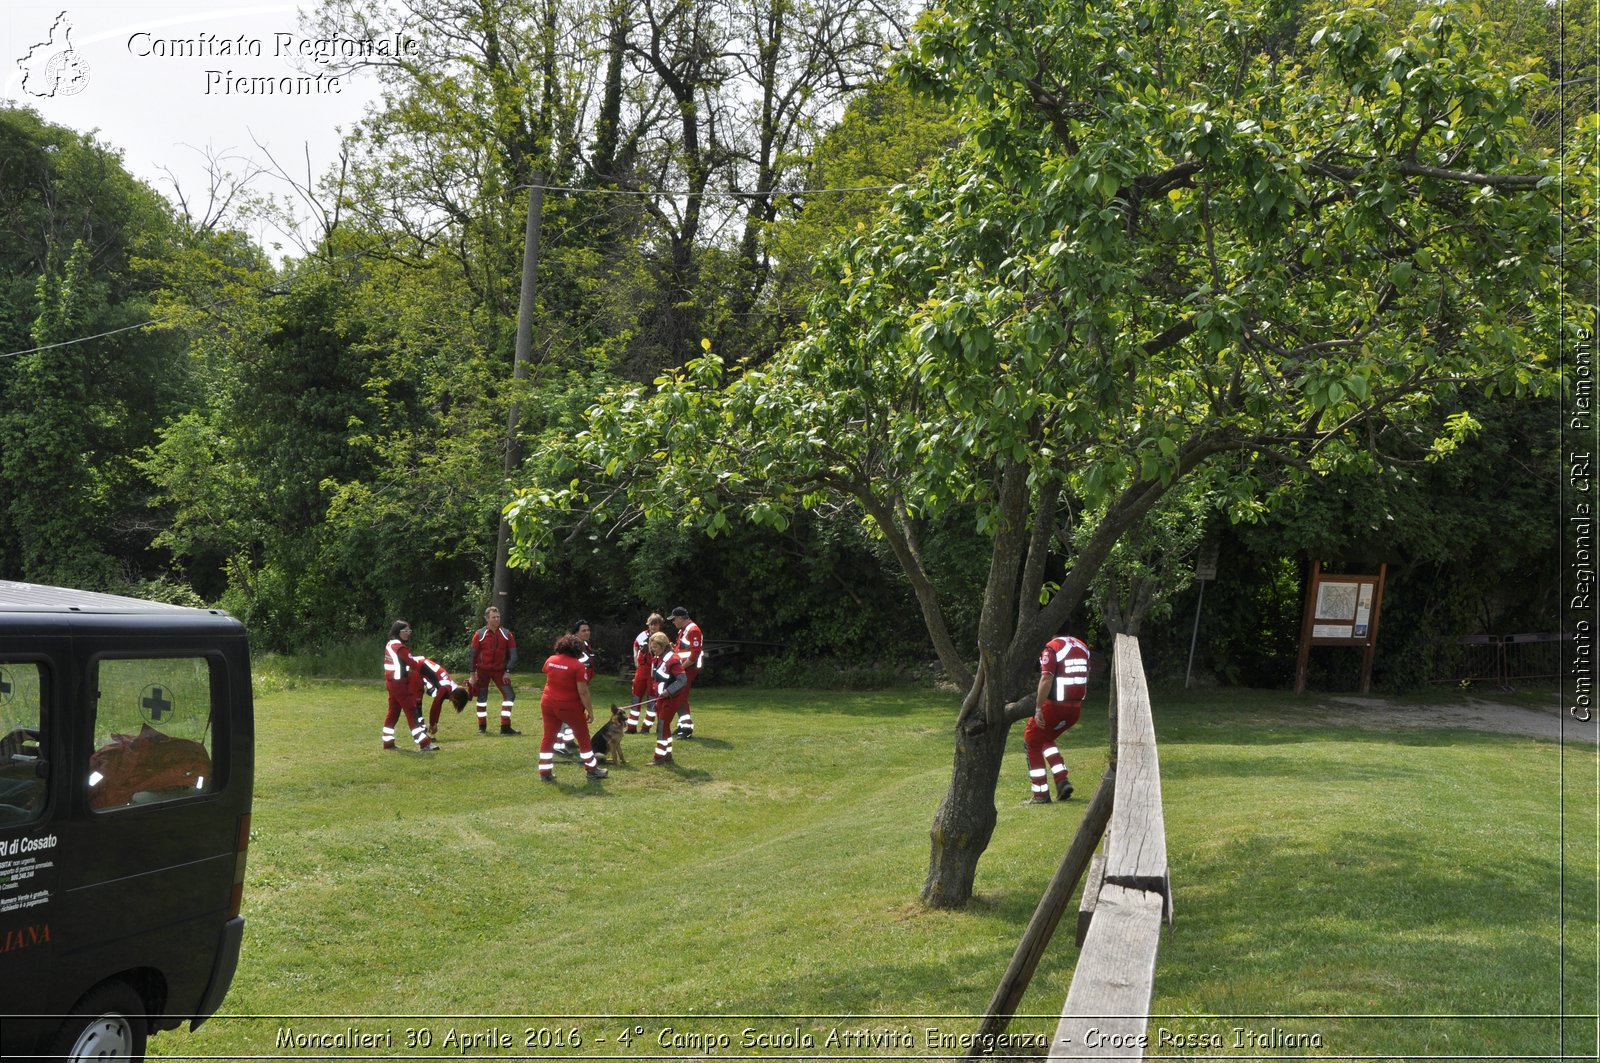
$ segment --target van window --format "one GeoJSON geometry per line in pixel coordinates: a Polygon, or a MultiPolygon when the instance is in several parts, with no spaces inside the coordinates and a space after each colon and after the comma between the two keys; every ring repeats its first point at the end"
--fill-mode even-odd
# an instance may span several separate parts
{"type": "Polygon", "coordinates": [[[46,680],[43,668],[37,663],[0,661],[0,827],[32,822],[43,816],[47,787],[47,761],[41,758],[42,706],[45,700],[46,680]]]}
{"type": "Polygon", "coordinates": [[[96,707],[88,787],[90,808],[108,810],[185,798],[217,789],[212,763],[214,697],[213,662],[202,657],[103,659],[96,661],[96,707]]]}

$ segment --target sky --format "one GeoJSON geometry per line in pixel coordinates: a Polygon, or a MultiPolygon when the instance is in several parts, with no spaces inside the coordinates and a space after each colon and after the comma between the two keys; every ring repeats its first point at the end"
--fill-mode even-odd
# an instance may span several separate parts
{"type": "MultiPolygon", "coordinates": [[[[96,136],[102,142],[122,152],[126,169],[173,199],[175,182],[193,199],[207,188],[208,154],[229,159],[240,173],[252,163],[268,165],[268,153],[303,181],[308,168],[319,177],[336,158],[341,129],[353,125],[378,90],[371,75],[344,76],[333,82],[314,56],[319,42],[302,31],[299,9],[311,5],[250,3],[237,0],[177,0],[163,3],[6,0],[0,19],[0,99],[34,108],[45,120],[96,136]],[[266,83],[281,91],[259,95],[266,83]]],[[[265,193],[288,193],[283,181],[261,176],[252,186],[265,193]]],[[[257,233],[268,245],[283,236],[257,233]]]]}

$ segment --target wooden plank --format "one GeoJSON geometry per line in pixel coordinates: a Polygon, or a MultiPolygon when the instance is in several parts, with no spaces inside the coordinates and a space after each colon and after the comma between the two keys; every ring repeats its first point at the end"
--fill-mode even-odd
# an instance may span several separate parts
{"type": "Polygon", "coordinates": [[[1101,890],[1095,912],[1048,1056],[1050,1060],[1117,1058],[1142,1059],[1148,1046],[1149,1012],[1164,903],[1160,894],[1125,888],[1108,883],[1101,890]]]}
{"type": "Polygon", "coordinates": [[[1084,944],[1104,880],[1105,859],[1102,854],[1096,853],[1091,860],[1080,900],[1076,942],[1080,949],[1084,944]]]}
{"type": "Polygon", "coordinates": [[[1110,816],[1115,784],[1114,770],[1108,769],[1104,774],[1084,813],[1077,830],[1051,882],[1044,893],[980,1024],[969,1059],[989,1055],[987,1038],[1004,1031],[1019,1004],[1054,933],[1087,864],[1100,858],[1095,852],[1110,816]]]}
{"type": "Polygon", "coordinates": [[[1149,697],[1137,639],[1121,634],[1116,639],[1114,666],[1118,711],[1117,784],[1106,855],[1105,882],[1133,889],[1156,891],[1166,896],[1168,872],[1158,757],[1149,697]]]}

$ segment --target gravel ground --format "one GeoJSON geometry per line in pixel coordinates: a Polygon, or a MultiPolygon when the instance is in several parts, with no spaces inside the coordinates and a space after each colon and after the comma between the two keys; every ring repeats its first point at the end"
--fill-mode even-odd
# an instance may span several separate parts
{"type": "Polygon", "coordinates": [[[1560,700],[1553,695],[1547,705],[1533,708],[1502,703],[1486,698],[1464,697],[1460,701],[1446,704],[1407,704],[1376,697],[1325,695],[1319,706],[1320,712],[1332,723],[1379,728],[1407,727],[1461,729],[1522,735],[1560,741],[1597,743],[1600,739],[1600,719],[1581,722],[1562,710],[1560,700]]]}

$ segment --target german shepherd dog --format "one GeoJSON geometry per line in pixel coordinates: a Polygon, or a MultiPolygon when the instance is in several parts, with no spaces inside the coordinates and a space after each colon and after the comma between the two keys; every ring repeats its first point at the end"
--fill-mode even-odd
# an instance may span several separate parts
{"type": "Polygon", "coordinates": [[[613,703],[610,708],[610,719],[591,735],[591,747],[599,761],[620,765],[625,763],[622,747],[626,723],[626,711],[613,703]]]}

